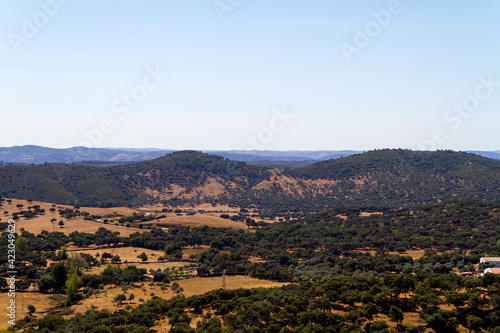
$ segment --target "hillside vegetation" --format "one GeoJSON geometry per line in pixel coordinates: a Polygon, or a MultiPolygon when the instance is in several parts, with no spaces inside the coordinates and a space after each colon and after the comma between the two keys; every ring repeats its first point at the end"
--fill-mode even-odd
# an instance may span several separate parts
{"type": "Polygon", "coordinates": [[[206,203],[231,205],[246,208],[256,207],[264,218],[279,215],[299,216],[306,212],[318,211],[343,205],[372,205],[393,207],[410,206],[455,198],[467,198],[491,201],[498,201],[500,197],[500,162],[472,154],[448,151],[428,152],[417,152],[405,150],[378,150],[347,157],[320,162],[309,166],[292,169],[273,169],[254,166],[194,151],[177,152],[153,160],[132,164],[94,168],[89,166],[54,164],[27,166],[7,166],[0,169],[0,195],[7,197],[106,207],[121,205],[163,204],[169,206],[206,203]]]}
{"type": "Polygon", "coordinates": [[[267,171],[263,168],[250,166],[243,162],[230,161],[217,156],[190,151],[183,151],[174,153],[152,160],[135,164],[96,168],[73,164],[51,164],[22,166],[16,165],[0,168],[0,192],[2,196],[9,197],[67,204],[79,203],[85,205],[106,207],[124,205],[134,205],[157,202],[161,199],[174,199],[195,196],[201,198],[201,192],[193,194],[195,190],[207,184],[211,180],[221,186],[217,194],[227,192],[234,196],[238,193],[250,188],[267,177],[267,171]]]}
{"type": "MultiPolygon", "coordinates": [[[[463,277],[460,272],[480,272],[488,265],[478,264],[480,256],[499,256],[500,204],[468,200],[450,200],[444,202],[408,208],[389,209],[370,207],[342,207],[308,215],[302,219],[259,227],[253,232],[202,227],[194,228],[172,227],[167,231],[157,228],[125,235],[99,227],[96,233],[73,232],[68,235],[55,231],[43,231],[37,235],[25,230],[16,235],[17,252],[18,292],[30,289],[35,283],[41,295],[50,295],[54,306],[35,316],[27,315],[17,323],[26,332],[144,332],[162,326],[164,331],[175,332],[388,332],[439,332],[492,331],[500,325],[500,276],[487,273],[482,277],[463,277]],[[242,275],[281,282],[281,287],[270,289],[219,289],[224,284],[221,273],[230,276],[242,275]],[[425,250],[423,256],[414,259],[406,253],[416,249],[425,250]],[[204,285],[198,292],[188,288],[190,283],[204,285]],[[183,259],[185,250],[199,248],[187,259],[183,259]],[[80,249],[70,256],[67,250],[76,246],[80,249]],[[221,283],[206,286],[218,276],[221,283]],[[183,267],[178,264],[177,260],[185,260],[183,267]],[[152,275],[152,282],[143,275],[152,275]]],[[[0,241],[0,267],[7,272],[8,237],[4,233],[0,241]]],[[[0,280],[0,289],[6,290],[8,285],[3,276],[0,280]]],[[[17,222],[20,227],[28,218],[21,217],[17,222]]],[[[42,215],[55,213],[38,211],[42,215]]],[[[6,231],[7,222],[0,225],[6,231]]],[[[25,291],[25,301],[31,296],[25,291]]]]}

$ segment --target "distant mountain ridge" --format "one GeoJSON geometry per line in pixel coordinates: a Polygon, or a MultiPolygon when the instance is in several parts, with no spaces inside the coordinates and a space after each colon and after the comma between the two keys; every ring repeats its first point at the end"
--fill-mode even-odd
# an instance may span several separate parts
{"type": "Polygon", "coordinates": [[[5,147],[0,148],[0,160],[5,163],[26,164],[61,163],[71,163],[85,161],[116,162],[134,162],[153,159],[175,151],[174,150],[140,151],[117,149],[75,147],[63,149],[51,148],[32,145],[23,146],[5,147]]]}
{"type": "Polygon", "coordinates": [[[493,159],[500,160],[500,150],[495,150],[497,151],[468,151],[466,152],[470,153],[493,159]]]}
{"type": "MultiPolygon", "coordinates": [[[[97,148],[75,147],[58,149],[32,145],[24,145],[26,146],[0,147],[0,167],[4,164],[27,164],[99,162],[103,165],[117,163],[129,163],[146,161],[172,153],[180,150],[151,148],[97,148]]],[[[259,166],[276,168],[301,167],[313,164],[320,161],[345,157],[364,152],[356,150],[329,150],[307,151],[296,150],[282,151],[238,150],[203,150],[200,152],[221,156],[227,159],[245,162],[259,166]]],[[[493,159],[500,160],[500,150],[495,151],[469,151],[467,152],[493,159]]]]}
{"type": "MultiPolygon", "coordinates": [[[[101,162],[139,162],[156,158],[172,153],[180,150],[148,148],[96,148],[76,147],[60,149],[30,145],[26,146],[0,147],[0,160],[5,163],[22,164],[67,163],[76,163],[92,161],[101,162]]],[[[275,162],[280,162],[282,167],[295,166],[297,161],[303,163],[299,165],[308,165],[320,160],[324,160],[352,155],[361,151],[348,150],[342,151],[264,151],[229,150],[227,151],[220,150],[203,150],[202,152],[221,156],[225,158],[237,161],[250,162],[258,162],[265,165],[271,165],[275,162]]]]}
{"type": "Polygon", "coordinates": [[[392,207],[411,206],[456,198],[468,198],[477,200],[500,201],[500,161],[466,153],[448,151],[428,152],[401,150],[377,150],[341,158],[318,162],[308,166],[290,169],[261,167],[195,151],[181,151],[143,162],[97,168],[85,165],[71,164],[15,165],[0,167],[0,196],[22,198],[60,203],[76,203],[95,206],[138,205],[158,203],[172,206],[203,203],[224,204],[248,208],[256,208],[263,214],[273,215],[292,211],[300,213],[322,210],[343,205],[371,205],[392,207]]]}

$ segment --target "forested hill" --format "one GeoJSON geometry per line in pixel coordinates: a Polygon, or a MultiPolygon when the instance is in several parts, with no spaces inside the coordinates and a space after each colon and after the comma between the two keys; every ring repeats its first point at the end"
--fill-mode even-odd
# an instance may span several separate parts
{"type": "Polygon", "coordinates": [[[363,204],[394,207],[420,204],[455,198],[471,198],[481,200],[500,201],[500,161],[490,159],[467,153],[448,151],[426,152],[403,150],[378,150],[343,158],[319,162],[309,166],[282,171],[282,175],[301,184],[311,184],[309,193],[305,191],[304,196],[312,196],[316,205],[329,205],[331,201],[341,202],[345,204],[363,204]]]}
{"type": "Polygon", "coordinates": [[[249,190],[258,183],[269,178],[269,171],[264,168],[249,165],[243,162],[230,161],[218,156],[192,151],[180,151],[158,158],[140,163],[96,168],[75,164],[12,165],[0,168],[0,195],[5,197],[22,198],[59,203],[78,203],[86,205],[97,206],[133,205],[175,199],[202,200],[206,197],[214,198],[226,193],[233,197],[242,191],[249,190]]]}
{"type": "Polygon", "coordinates": [[[228,160],[221,157],[193,151],[181,151],[148,161],[133,164],[95,168],[81,165],[51,164],[28,166],[7,166],[0,168],[0,196],[64,203],[70,202],[96,206],[133,205],[148,203],[161,203],[173,205],[204,202],[230,204],[246,208],[255,207],[270,215],[286,212],[303,212],[317,211],[348,204],[386,206],[391,207],[410,206],[455,198],[469,198],[479,200],[500,201],[500,162],[472,154],[448,151],[424,152],[401,150],[377,150],[338,159],[319,162],[306,167],[291,169],[274,169],[252,166],[245,163],[228,160]]]}
{"type": "Polygon", "coordinates": [[[424,174],[441,175],[451,180],[466,177],[472,177],[471,173],[480,178],[485,179],[500,172],[500,161],[482,157],[471,153],[448,151],[440,151],[436,152],[387,149],[383,150],[376,150],[348,157],[318,162],[309,166],[288,170],[287,174],[296,178],[313,179],[325,179],[358,178],[363,175],[390,174],[397,178],[405,179],[414,174],[422,176],[424,174]]]}

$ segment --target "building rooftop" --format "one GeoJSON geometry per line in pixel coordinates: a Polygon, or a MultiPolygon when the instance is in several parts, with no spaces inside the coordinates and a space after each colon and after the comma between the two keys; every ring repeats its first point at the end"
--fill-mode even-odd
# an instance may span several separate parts
{"type": "Polygon", "coordinates": [[[480,260],[480,262],[500,262],[500,257],[481,257],[480,260]]]}

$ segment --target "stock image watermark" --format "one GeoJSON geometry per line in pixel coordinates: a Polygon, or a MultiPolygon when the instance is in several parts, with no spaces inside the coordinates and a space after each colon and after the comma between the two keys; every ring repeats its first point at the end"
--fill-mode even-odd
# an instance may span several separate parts
{"type": "Polygon", "coordinates": [[[117,120],[123,120],[127,119],[131,112],[139,107],[142,102],[144,102],[151,92],[157,89],[165,80],[168,77],[169,73],[162,70],[158,64],[155,68],[150,66],[146,67],[147,74],[144,76],[140,84],[138,84],[131,88],[129,92],[121,94],[121,96],[113,101],[111,105],[111,112],[115,115],[114,119],[107,117],[101,119],[96,127],[89,130],[84,129],[82,133],[85,138],[84,140],[80,141],[79,146],[97,147],[103,143],[105,136],[111,134],[115,129],[117,120]]]}
{"type": "Polygon", "coordinates": [[[269,120],[268,126],[261,129],[257,134],[248,136],[246,140],[245,140],[238,146],[238,150],[247,150],[251,149],[262,150],[266,149],[267,145],[271,143],[275,139],[275,135],[284,131],[286,128],[296,116],[290,113],[284,108],[281,110],[274,109],[273,112],[274,116],[269,120]]]}
{"type": "Polygon", "coordinates": [[[341,51],[347,63],[351,63],[353,56],[361,53],[363,49],[367,48],[376,37],[380,35],[384,28],[388,27],[391,23],[394,16],[399,14],[404,10],[400,0],[390,0],[387,5],[386,8],[378,11],[371,11],[370,14],[373,19],[367,22],[362,28],[358,27],[353,28],[355,33],[352,43],[342,42],[339,46],[341,51]]]}
{"type": "MultiPolygon", "coordinates": [[[[139,108],[140,104],[146,100],[150,93],[159,88],[165,81],[169,74],[168,72],[162,70],[160,64],[153,67],[148,65],[145,69],[146,73],[143,77],[140,83],[134,86],[128,91],[122,94],[111,103],[110,111],[111,115],[100,119],[98,123],[94,128],[88,129],[83,129],[82,134],[84,138],[79,142],[78,146],[82,147],[97,148],[103,143],[106,136],[111,134],[116,128],[117,123],[126,120],[129,116],[132,110],[139,108]]],[[[52,167],[59,182],[64,181],[66,173],[71,172],[70,168],[63,165],[53,164],[52,167]]],[[[71,156],[75,162],[80,156],[78,151],[74,151],[71,156]]]]}
{"type": "Polygon", "coordinates": [[[43,28],[47,26],[52,19],[58,15],[61,9],[61,6],[68,4],[71,0],[41,0],[37,2],[41,10],[39,10],[29,17],[23,16],[21,19],[22,26],[19,32],[9,32],[7,37],[14,52],[19,52],[21,46],[28,44],[30,40],[36,37],[43,28]]]}
{"type": "Polygon", "coordinates": [[[7,282],[8,291],[7,295],[9,299],[7,310],[8,323],[15,326],[16,314],[16,278],[17,272],[15,263],[16,257],[16,234],[15,221],[11,219],[8,222],[7,239],[8,237],[7,264],[8,269],[7,274],[8,275],[7,282]]]}
{"type": "Polygon", "coordinates": [[[212,4],[218,16],[221,21],[224,21],[226,14],[232,12],[239,6],[243,3],[243,0],[214,0],[212,4]]]}
{"type": "MultiPolygon", "coordinates": [[[[479,108],[481,104],[492,96],[500,86],[500,82],[494,80],[491,74],[486,77],[482,76],[478,77],[479,84],[475,87],[474,92],[464,98],[461,103],[455,104],[444,112],[442,118],[445,123],[453,130],[459,129],[462,125],[465,119],[467,119],[479,108]]],[[[428,138],[414,141],[420,150],[436,150],[438,145],[446,142],[448,138],[447,131],[442,127],[436,127],[431,132],[428,138]]]]}

